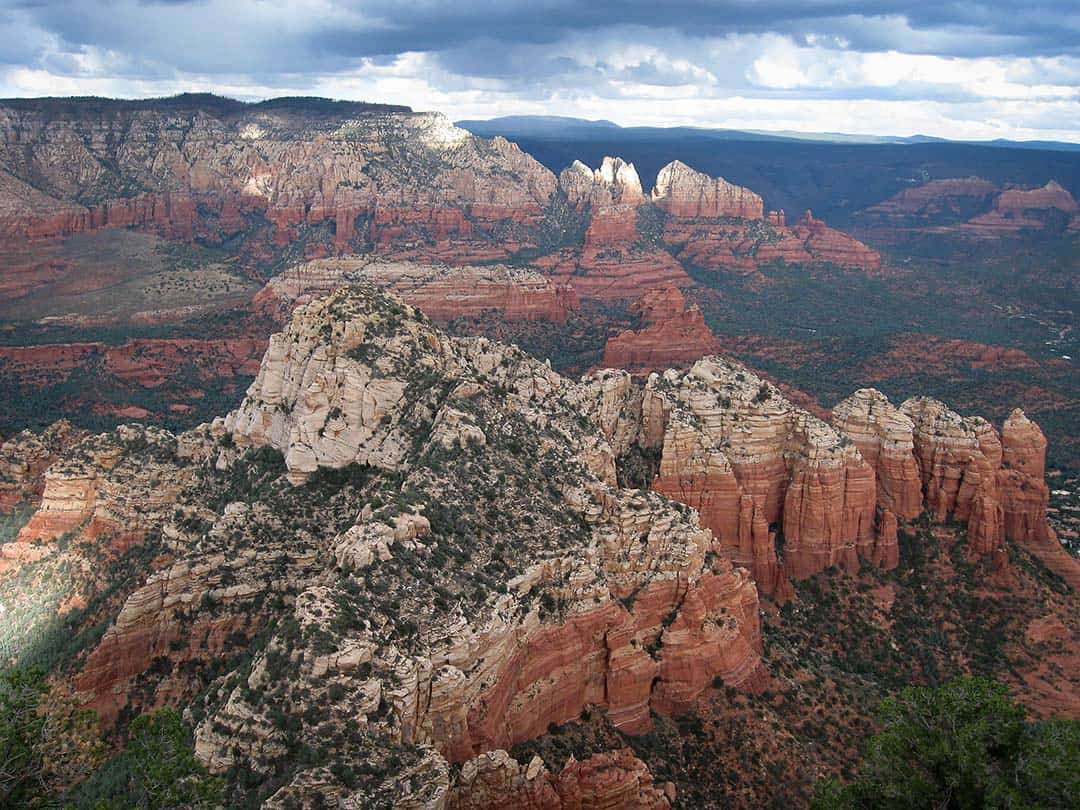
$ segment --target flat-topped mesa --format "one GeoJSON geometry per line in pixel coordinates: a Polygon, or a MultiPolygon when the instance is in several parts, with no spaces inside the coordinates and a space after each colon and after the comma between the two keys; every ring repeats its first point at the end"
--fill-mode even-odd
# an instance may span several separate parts
{"type": "Polygon", "coordinates": [[[1056,209],[1065,213],[1074,214],[1080,212],[1080,203],[1062,186],[1054,180],[1050,180],[1043,187],[1032,189],[1007,189],[998,196],[993,208],[1008,217],[1022,217],[1027,209],[1056,209]]]}
{"type": "Polygon", "coordinates": [[[705,323],[703,314],[698,306],[687,301],[683,293],[678,288],[669,287],[650,291],[631,306],[631,312],[640,316],[641,326],[635,331],[627,330],[607,340],[602,365],[607,368],[620,368],[636,372],[657,371],[690,363],[717,351],[717,340],[705,323]]]}
{"type": "Polygon", "coordinates": [[[1073,230],[1080,229],[1080,203],[1063,187],[1052,179],[1042,187],[1031,189],[1012,188],[1004,190],[994,198],[992,210],[975,217],[960,226],[961,231],[979,236],[989,237],[1025,230],[1043,230],[1056,225],[1062,213],[1069,218],[1068,229],[1073,230]]]}
{"type": "Polygon", "coordinates": [[[877,502],[880,507],[905,520],[914,520],[922,511],[922,494],[920,470],[914,454],[913,434],[914,424],[908,416],[892,405],[884,395],[875,389],[859,389],[832,409],[832,421],[835,427],[854,441],[864,459],[875,471],[877,486],[877,502]]]}
{"type": "Polygon", "coordinates": [[[993,183],[975,176],[966,178],[952,178],[933,180],[919,186],[904,189],[892,197],[869,207],[860,213],[860,217],[871,222],[906,224],[911,223],[928,223],[944,215],[956,216],[953,212],[976,207],[982,203],[988,203],[999,190],[993,183]]]}
{"type": "Polygon", "coordinates": [[[671,216],[687,218],[716,218],[729,217],[756,220],[764,219],[764,207],[762,198],[751,190],[732,184],[721,178],[713,178],[676,160],[663,167],[658,174],[651,196],[652,202],[671,216]]]}
{"type": "Polygon", "coordinates": [[[875,486],[873,469],[863,461],[854,444],[823,422],[784,399],[775,388],[736,363],[711,356],[695,363],[689,371],[650,375],[640,399],[620,393],[613,371],[587,378],[596,388],[597,422],[621,433],[611,438],[617,451],[631,452],[634,442],[646,452],[659,455],[659,467],[651,488],[699,510],[703,524],[712,530],[727,557],[751,567],[761,591],[782,598],[790,593],[786,577],[805,578],[836,564],[857,570],[860,559],[870,562],[874,553],[875,486]],[[628,444],[626,425],[632,421],[637,407],[638,433],[628,444]],[[783,556],[778,555],[777,536],[784,537],[783,556]],[[612,413],[620,408],[632,410],[627,415],[612,413]]]}
{"type": "Polygon", "coordinates": [[[476,317],[488,312],[496,312],[505,322],[536,321],[563,322],[578,305],[577,295],[571,286],[554,281],[535,271],[506,265],[451,266],[388,261],[365,256],[315,260],[295,266],[270,280],[255,297],[254,304],[259,310],[279,323],[285,323],[295,308],[313,299],[354,283],[371,283],[400,297],[440,324],[457,318],[476,317]]]}
{"type": "Polygon", "coordinates": [[[0,105],[0,237],[36,238],[110,227],[131,227],[153,231],[169,238],[215,242],[247,230],[254,220],[271,223],[273,246],[280,248],[299,238],[306,228],[326,223],[324,238],[330,249],[341,254],[367,243],[384,252],[424,252],[456,260],[504,258],[520,246],[494,233],[500,223],[514,222],[519,234],[538,224],[557,184],[553,174],[506,139],[483,140],[453,126],[443,115],[386,109],[335,109],[314,117],[293,114],[282,105],[240,108],[226,113],[215,107],[155,105],[104,112],[93,106],[81,113],[75,101],[72,114],[57,114],[46,106],[0,105]],[[144,190],[137,196],[119,190],[134,188],[144,190]],[[23,193],[29,183],[37,193],[23,193]]]}

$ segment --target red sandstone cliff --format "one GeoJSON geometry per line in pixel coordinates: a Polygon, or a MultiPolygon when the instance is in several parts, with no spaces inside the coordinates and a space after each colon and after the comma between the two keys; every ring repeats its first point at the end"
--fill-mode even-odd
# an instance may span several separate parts
{"type": "Polygon", "coordinates": [[[688,303],[680,290],[670,287],[650,291],[631,307],[631,312],[640,317],[640,329],[628,330],[608,339],[605,349],[602,365],[609,368],[621,368],[636,372],[658,371],[691,363],[717,350],[717,341],[706,325],[701,311],[696,305],[688,303]]]}
{"type": "Polygon", "coordinates": [[[712,178],[676,160],[661,168],[651,195],[653,203],[670,216],[681,218],[700,219],[735,218],[753,220],[761,220],[765,217],[762,198],[748,189],[734,185],[721,178],[712,178]]]}

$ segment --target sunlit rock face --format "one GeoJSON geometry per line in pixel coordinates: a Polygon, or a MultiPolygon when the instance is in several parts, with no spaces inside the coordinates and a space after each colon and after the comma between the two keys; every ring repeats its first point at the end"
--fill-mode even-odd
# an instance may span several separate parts
{"type": "Polygon", "coordinates": [[[671,370],[648,377],[640,397],[612,396],[613,379],[609,371],[589,381],[598,389],[596,423],[611,426],[613,443],[626,454],[636,446],[660,456],[650,487],[697,509],[728,557],[749,567],[762,591],[783,598],[790,594],[789,577],[803,578],[836,564],[856,569],[860,560],[871,561],[874,554],[875,483],[873,469],[863,460],[854,444],[819,419],[789,403],[773,386],[732,361],[711,357],[697,362],[685,373],[671,370]],[[618,434],[634,433],[623,426],[629,423],[638,426],[633,438],[618,440],[618,434]],[[777,549],[779,536],[783,537],[782,559],[777,549]],[[617,417],[608,409],[626,409],[617,417]]]}

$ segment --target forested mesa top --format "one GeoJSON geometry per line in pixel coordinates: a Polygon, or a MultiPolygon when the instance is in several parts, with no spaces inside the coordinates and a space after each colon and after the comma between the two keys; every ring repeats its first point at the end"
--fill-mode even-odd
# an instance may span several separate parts
{"type": "Polygon", "coordinates": [[[310,96],[281,97],[255,102],[246,102],[210,93],[182,93],[174,96],[142,99],[118,99],[93,96],[17,98],[0,99],[0,106],[22,112],[34,112],[56,118],[77,118],[85,116],[111,114],[115,115],[142,112],[185,113],[200,112],[222,118],[234,118],[261,113],[294,114],[310,117],[346,117],[374,113],[412,113],[412,107],[402,105],[330,99],[310,96]]]}

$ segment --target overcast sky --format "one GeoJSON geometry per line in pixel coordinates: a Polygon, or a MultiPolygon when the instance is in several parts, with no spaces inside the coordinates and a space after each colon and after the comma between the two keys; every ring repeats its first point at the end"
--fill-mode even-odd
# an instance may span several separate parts
{"type": "Polygon", "coordinates": [[[444,112],[456,119],[518,114],[550,114],[609,119],[621,124],[680,125],[979,138],[1080,140],[1080,0],[1013,1],[949,0],[741,0],[734,2],[651,0],[626,2],[539,0],[290,0],[0,0],[0,96],[87,94],[136,97],[207,90],[245,99],[298,94],[398,103],[444,112]]]}

